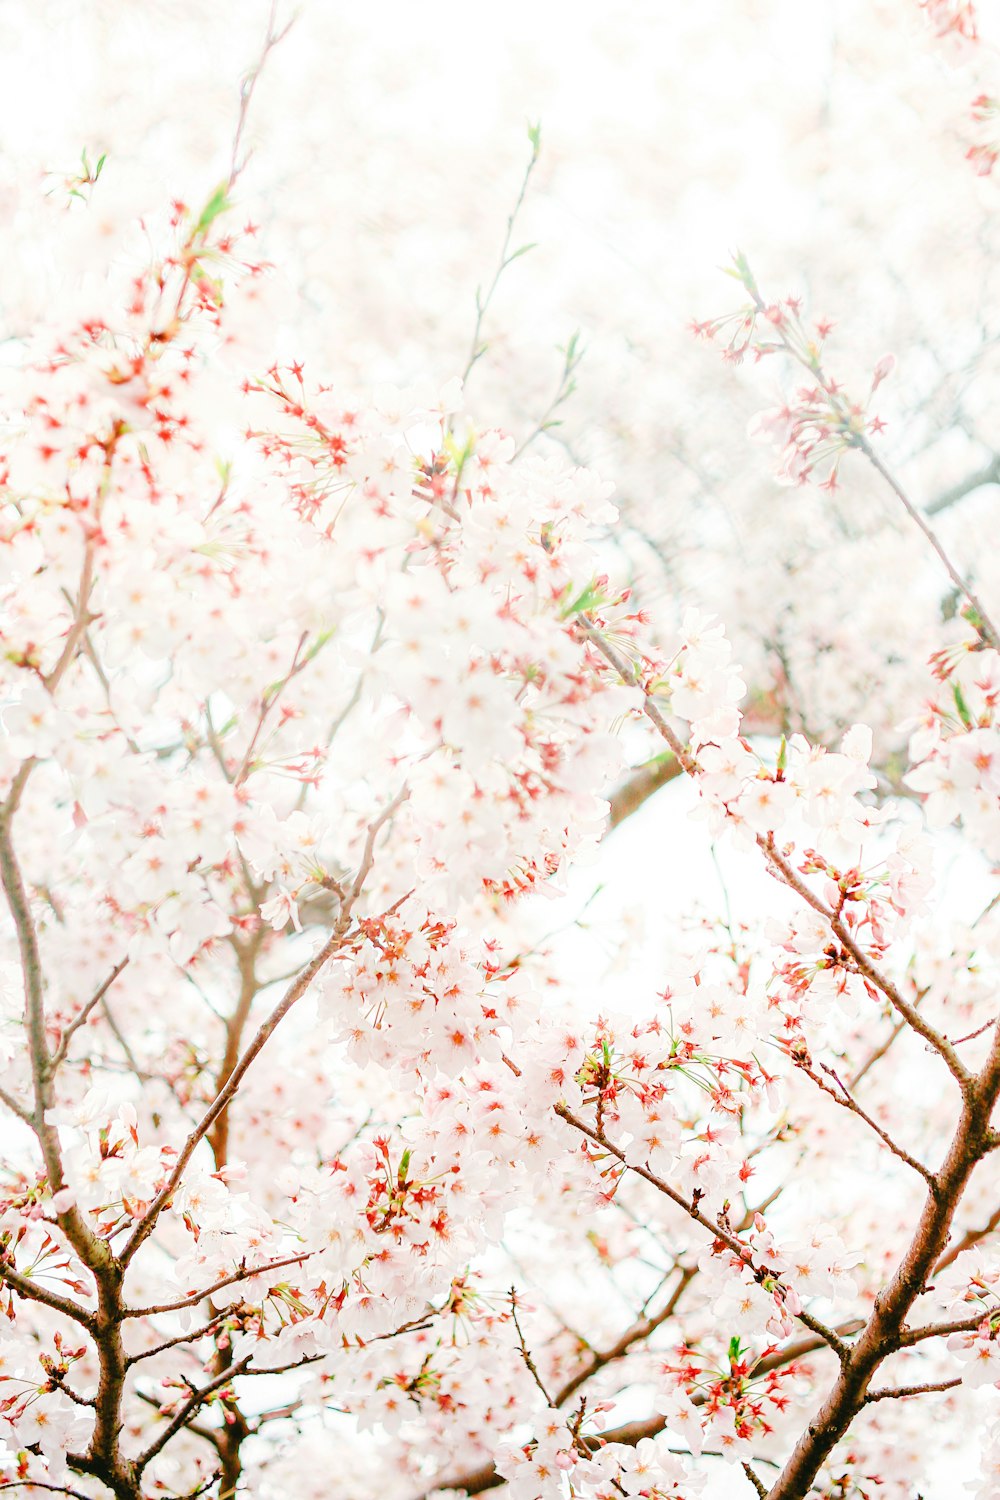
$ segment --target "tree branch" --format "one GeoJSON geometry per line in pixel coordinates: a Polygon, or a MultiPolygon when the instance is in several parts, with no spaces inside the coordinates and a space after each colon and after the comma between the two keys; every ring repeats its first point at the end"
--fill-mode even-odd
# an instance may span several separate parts
{"type": "Polygon", "coordinates": [[[85,1024],[92,1012],[103,1000],[109,989],[130,961],[127,956],[116,964],[107,978],[76,1015],[63,1032],[58,1045],[51,1059],[51,1071],[53,1075],[66,1057],[71,1040],[78,1029],[85,1024]]]}
{"type": "MultiPolygon", "coordinates": [[[[629,1162],[622,1150],[609,1140],[601,1129],[592,1127],[571,1112],[565,1104],[561,1102],[553,1107],[556,1114],[620,1161],[627,1169],[645,1180],[670,1199],[690,1217],[709,1231],[715,1240],[722,1242],[750,1269],[756,1273],[749,1247],[723,1225],[701,1212],[696,1201],[687,1199],[670,1184],[646,1168],[629,1162]]],[[[850,1351],[837,1334],[807,1312],[803,1311],[796,1315],[800,1321],[818,1335],[843,1361],[850,1351]]]]}
{"type": "Polygon", "coordinates": [[[893,1154],[921,1176],[932,1191],[937,1191],[936,1180],[928,1168],[895,1142],[857,1102],[834,1069],[825,1064],[821,1064],[824,1071],[830,1074],[838,1086],[836,1090],[825,1082],[808,1062],[796,1058],[796,1065],[803,1072],[825,1093],[841,1106],[864,1121],[893,1154]]]}
{"type": "Polygon", "coordinates": [[[865,1397],[865,1404],[888,1399],[900,1399],[922,1394],[946,1391],[962,1385],[962,1377],[955,1377],[935,1383],[927,1383],[895,1387],[885,1387],[868,1392],[865,1397]]]}
{"type": "Polygon", "coordinates": [[[352,911],[374,862],[374,845],[379,831],[410,793],[405,785],[369,827],[362,858],[352,886],[345,896],[337,922],[328,940],[289,986],[284,996],[261,1026],[229,1077],[198,1124],[188,1136],[178,1155],[176,1163],[167,1181],[157,1194],[120,1253],[120,1264],[127,1267],[137,1251],[153,1231],[162,1209],[171,1199],[195,1150],[233,1098],[245,1074],[279,1024],[307,990],[316,976],[342,944],[348,932],[352,911]]]}
{"type": "Polygon", "coordinates": [[[133,1309],[127,1308],[123,1310],[123,1317],[129,1319],[150,1317],[186,1309],[195,1306],[211,1297],[219,1290],[234,1283],[252,1278],[289,1265],[300,1264],[309,1258],[314,1252],[305,1253],[275,1260],[258,1267],[244,1268],[217,1281],[207,1288],[175,1301],[133,1309]]]}
{"type": "Polygon", "coordinates": [[[891,1280],[878,1295],[871,1316],[852,1348],[832,1389],[800,1437],[779,1478],[769,1492],[769,1500],[798,1500],[806,1493],[827,1454],[846,1433],[857,1412],[864,1405],[871,1377],[888,1355],[903,1347],[903,1328],[911,1307],[923,1292],[947,1242],[949,1228],[972,1171],[983,1154],[992,1111],[1000,1091],[1000,1038],[995,1037],[987,1063],[964,1094],[961,1114],[944,1162],[937,1176],[938,1192],[928,1192],[916,1230],[891,1280]]]}
{"type": "Polygon", "coordinates": [[[988,485],[1000,483],[1000,454],[993,457],[982,469],[975,471],[962,480],[942,492],[925,506],[925,514],[935,515],[949,508],[969,494],[988,485]]]}

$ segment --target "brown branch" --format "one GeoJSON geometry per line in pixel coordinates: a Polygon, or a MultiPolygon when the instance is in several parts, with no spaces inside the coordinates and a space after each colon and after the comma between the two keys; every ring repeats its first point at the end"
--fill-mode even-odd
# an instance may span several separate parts
{"type": "Polygon", "coordinates": [[[96,1323],[95,1314],[73,1302],[69,1299],[42,1286],[33,1279],[22,1274],[4,1260],[0,1259],[0,1281],[23,1299],[38,1302],[71,1319],[93,1333],[96,1323]]]}
{"type": "Polygon", "coordinates": [[[51,1059],[51,1071],[53,1075],[66,1057],[72,1037],[80,1027],[84,1025],[93,1011],[104,999],[107,992],[129,962],[127,955],[115,965],[108,977],[80,1010],[63,1032],[58,1045],[51,1059]]]}
{"type": "Polygon", "coordinates": [[[17,1489],[34,1489],[73,1497],[73,1500],[93,1500],[93,1497],[71,1487],[52,1484],[32,1479],[2,1479],[0,1483],[0,1491],[5,1491],[17,1489]]]}
{"type": "Polygon", "coordinates": [[[909,517],[922,533],[942,563],[956,589],[967,598],[978,616],[980,633],[994,650],[1000,650],[1000,635],[981,602],[967,581],[954,566],[941,542],[918,508],[914,506],[903,488],[883,462],[866,437],[859,435],[854,444],[863,454],[900,501],[909,517]]]}
{"type": "Polygon", "coordinates": [[[233,778],[233,784],[238,787],[243,781],[251,768],[253,755],[266,720],[287,686],[308,664],[312,657],[306,656],[300,660],[300,655],[307,639],[307,632],[302,632],[296,646],[291,665],[286,676],[266,691],[262,696],[259,717],[251,738],[238,769],[233,778]]]}
{"type": "Polygon", "coordinates": [[[766,1500],[767,1492],[767,1487],[761,1479],[754,1473],[749,1462],[743,1461],[741,1466],[745,1475],[751,1482],[760,1497],[766,1500]]]}
{"type": "Polygon", "coordinates": [[[1000,455],[995,455],[982,469],[975,471],[941,493],[928,503],[925,508],[925,514],[935,515],[949,508],[969,494],[988,485],[1000,483],[1000,455]]]}
{"type": "MultiPolygon", "coordinates": [[[[565,1104],[561,1102],[554,1107],[555,1113],[610,1154],[614,1156],[630,1171],[644,1179],[672,1201],[690,1217],[711,1233],[714,1240],[721,1241],[752,1271],[756,1272],[749,1247],[721,1223],[710,1218],[700,1210],[696,1199],[687,1199],[669,1183],[646,1168],[629,1162],[624,1152],[608,1139],[600,1127],[592,1127],[571,1112],[565,1104]]],[[[796,1315],[801,1322],[823,1339],[843,1362],[849,1352],[848,1348],[834,1331],[803,1310],[796,1315]]]]}
{"type": "Polygon", "coordinates": [[[261,1026],[229,1077],[198,1124],[189,1134],[178,1155],[174,1169],[131,1234],[119,1257],[122,1266],[127,1266],[154,1229],[162,1209],[171,1199],[195,1150],[234,1096],[245,1074],[279,1024],[310,986],[313,980],[342,944],[348,932],[352,911],[374,862],[374,845],[379,831],[410,793],[405,785],[369,827],[362,857],[354,882],[345,896],[337,922],[328,940],[289,986],[284,996],[261,1026]]]}
{"type": "Polygon", "coordinates": [[[974,1168],[983,1155],[991,1114],[1000,1090],[1000,1038],[995,1038],[991,1053],[980,1074],[963,1093],[962,1110],[946,1156],[937,1177],[938,1192],[928,1192],[915,1232],[892,1278],[877,1296],[871,1317],[850,1350],[832,1389],[802,1434],[769,1495],[769,1500],[799,1500],[807,1491],[826,1456],[847,1431],[865,1401],[870,1380],[883,1361],[903,1345],[903,1330],[908,1312],[924,1290],[945,1247],[952,1219],[974,1168]]]}
{"type": "Polygon", "coordinates": [[[907,1348],[936,1337],[947,1337],[954,1333],[971,1331],[979,1327],[983,1320],[983,1313],[971,1317],[932,1325],[925,1325],[910,1329],[904,1327],[899,1334],[899,1348],[907,1348]]]}
{"type": "Polygon", "coordinates": [[[576,616],[576,626],[615,669],[624,683],[638,689],[643,693],[642,711],[670,747],[679,766],[694,779],[700,774],[700,768],[696,759],[685,747],[679,736],[671,727],[645,687],[637,670],[630,660],[607,641],[599,629],[581,613],[576,616]]]}
{"type": "Polygon", "coordinates": [[[527,1347],[517,1314],[517,1297],[516,1288],[512,1287],[510,1291],[510,1298],[512,1318],[518,1337],[519,1350],[524,1364],[549,1409],[555,1404],[549,1394],[527,1347]]]}
{"type": "Polygon", "coordinates": [[[683,768],[673,755],[664,755],[629,772],[611,792],[608,831],[612,830],[636,811],[657,791],[681,775],[683,768]]]}
{"type": "MultiPolygon", "coordinates": [[[[75,656],[81,641],[92,619],[88,609],[89,599],[94,580],[94,541],[90,538],[86,543],[74,617],[60,656],[54,668],[43,680],[50,694],[54,696],[61,680],[75,656]]],[[[114,452],[120,432],[116,431],[115,435],[108,441],[102,483],[102,490],[106,489],[113,460],[114,452]]]]}
{"type": "MultiPolygon", "coordinates": [[[[195,1421],[189,1421],[186,1426],[185,1432],[199,1437],[209,1442],[218,1452],[218,1440],[220,1429],[213,1429],[205,1426],[195,1421]]],[[[162,1403],[154,1397],[136,1388],[135,1394],[137,1398],[160,1413],[162,1403]]]]}
{"type": "Polygon", "coordinates": [[[942,1058],[965,1094],[973,1084],[974,1076],[962,1062],[949,1041],[926,1021],[912,1004],[904,998],[897,986],[874,965],[846,927],[841,917],[827,906],[795,871],[775,846],[773,834],[755,837],[757,844],[780,879],[800,896],[809,906],[826,920],[843,948],[849,953],[861,975],[883,994],[911,1028],[926,1041],[942,1058]]]}
{"type": "Polygon", "coordinates": [[[900,1399],[927,1393],[932,1393],[950,1390],[962,1384],[962,1377],[956,1377],[939,1382],[918,1384],[909,1386],[885,1387],[868,1392],[865,1397],[865,1404],[887,1399],[900,1399]]]}
{"type": "MultiPolygon", "coordinates": [[[[666,1416],[659,1415],[633,1421],[605,1431],[600,1435],[584,1439],[593,1452],[605,1444],[636,1446],[645,1438],[657,1436],[667,1425],[666,1416]]],[[[460,1476],[440,1479],[418,1499],[423,1500],[440,1490],[459,1490],[474,1496],[507,1483],[490,1462],[460,1476]]],[[[818,1337],[799,1339],[761,1358],[750,1373],[755,1377],[783,1367],[810,1354],[825,1350],[828,1341],[818,1337]]],[[[841,1326],[837,1331],[838,1336],[846,1337],[856,1331],[859,1325],[856,1321],[841,1326]]],[[[705,1393],[695,1392],[692,1404],[699,1406],[705,1403],[705,1393]]]]}
{"type": "MultiPolygon", "coordinates": [[[[245,944],[234,943],[240,977],[240,992],[234,1012],[226,1023],[226,1045],[216,1082],[217,1094],[227,1085],[238,1063],[243,1032],[255,998],[260,988],[256,973],[255,961],[263,936],[262,930],[257,930],[245,944]]],[[[229,1129],[229,1111],[225,1109],[218,1115],[209,1137],[217,1171],[226,1165],[229,1129]]]]}
{"type": "Polygon", "coordinates": [[[162,1210],[171,1201],[195,1150],[234,1096],[246,1072],[280,1023],[309,987],[312,981],[341,944],[343,935],[338,928],[289,987],[284,996],[261,1026],[227,1081],[199,1122],[189,1134],[178,1155],[174,1168],[163,1187],[159,1190],[122,1249],[119,1257],[122,1265],[127,1266],[152,1233],[162,1210]]]}
{"type": "Polygon", "coordinates": [[[848,1086],[852,1091],[857,1087],[867,1074],[888,1052],[898,1038],[906,1028],[906,1019],[899,1020],[891,1030],[885,1041],[871,1051],[859,1068],[850,1076],[848,1086]]]}
{"type": "Polygon", "coordinates": [[[128,1319],[152,1317],[186,1309],[195,1306],[211,1297],[218,1291],[229,1285],[255,1277],[283,1267],[304,1262],[315,1252],[306,1252],[301,1254],[278,1259],[257,1267],[243,1268],[221,1279],[204,1289],[176,1301],[137,1308],[127,1308],[123,1310],[122,1317],[128,1319]]]}
{"type": "Polygon", "coordinates": [[[33,1128],[34,1118],[32,1111],[26,1106],[21,1104],[16,1097],[0,1086],[0,1102],[25,1124],[33,1128]]]}
{"type": "Polygon", "coordinates": [[[642,1317],[621,1335],[612,1346],[602,1351],[590,1350],[590,1363],[578,1371],[562,1385],[551,1404],[556,1407],[560,1406],[597,1372],[609,1364],[620,1359],[637,1343],[646,1339],[673,1315],[682,1296],[687,1287],[697,1274],[697,1267],[681,1267],[680,1278],[663,1309],[652,1317],[642,1317]]]}
{"type": "Polygon", "coordinates": [[[140,1474],[174,1436],[188,1425],[189,1420],[212,1394],[226,1386],[230,1381],[246,1371],[253,1358],[252,1354],[234,1363],[203,1386],[192,1390],[191,1394],[165,1428],[147,1447],[135,1461],[136,1470],[140,1474]]]}
{"type": "Polygon", "coordinates": [[[929,1169],[895,1142],[858,1103],[834,1070],[824,1063],[820,1065],[834,1080],[839,1087],[835,1089],[825,1082],[807,1061],[796,1058],[796,1065],[826,1094],[838,1104],[864,1121],[895,1156],[919,1174],[933,1191],[937,1190],[936,1179],[929,1169]]]}
{"type": "Polygon", "coordinates": [[[127,1357],[126,1364],[128,1368],[158,1355],[181,1344],[195,1345],[199,1340],[215,1332],[231,1311],[227,1308],[218,1313],[197,1329],[187,1331],[169,1338],[154,1346],[127,1357]]]}
{"type": "MultiPolygon", "coordinates": [[[[875,966],[847,930],[838,913],[831,911],[797,875],[775,848],[773,837],[757,837],[758,845],[782,880],[823,916],[864,977],[885,996],[906,1022],[938,1052],[962,1088],[962,1109],[946,1157],[928,1193],[915,1233],[891,1280],[877,1297],[873,1313],[852,1348],[840,1344],[841,1371],[833,1387],[796,1445],[779,1478],[768,1493],[768,1500],[798,1500],[808,1489],[827,1454],[846,1432],[864,1401],[871,1378],[884,1359],[899,1347],[906,1316],[925,1286],[946,1245],[952,1220],[973,1169],[990,1147],[989,1120],[1000,1089],[1000,1038],[995,1036],[989,1059],[979,1076],[969,1072],[948,1041],[934,1029],[875,966]]],[[[670,746],[686,771],[697,776],[699,767],[666,722],[632,664],[610,645],[590,622],[578,616],[579,627],[618,672],[623,681],[643,691],[643,711],[670,746]]],[[[680,1207],[715,1230],[682,1196],[663,1184],[680,1207]]],[[[610,1145],[584,1125],[583,1130],[607,1150],[610,1145]]],[[[979,601],[958,581],[977,610],[979,601]]],[[[984,633],[992,627],[980,610],[984,633]]],[[[563,1105],[556,1108],[566,1118],[569,1113],[563,1105]]],[[[653,1177],[643,1169],[634,1169],[642,1176],[653,1177]]],[[[626,1164],[624,1155],[610,1148],[626,1164]]]]}
{"type": "Polygon", "coordinates": [[[967,1033],[957,1038],[948,1038],[954,1046],[961,1045],[980,1036],[997,1024],[998,1017],[993,1017],[978,1027],[967,1033]]]}

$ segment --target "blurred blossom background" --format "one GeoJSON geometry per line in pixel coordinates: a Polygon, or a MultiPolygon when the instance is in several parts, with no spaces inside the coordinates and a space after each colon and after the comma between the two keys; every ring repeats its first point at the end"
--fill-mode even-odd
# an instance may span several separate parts
{"type": "MultiPolygon", "coordinates": [[[[617,5],[510,0],[503,6],[305,0],[275,7],[275,25],[291,27],[268,57],[253,94],[241,146],[253,152],[236,188],[236,214],[255,223],[273,272],[233,305],[232,381],[290,358],[343,391],[462,375],[470,356],[478,289],[489,289],[540,124],[541,145],[509,247],[532,246],[503,271],[482,322],[484,353],[469,374],[466,404],[477,424],[562,449],[613,482],[622,520],[607,540],[608,571],[630,580],[655,636],[668,640],[691,604],[722,618],[749,690],[748,728],[766,737],[801,730],[831,747],[857,718],[876,728],[876,764],[886,787],[898,785],[906,728],[928,691],[927,657],[945,641],[955,600],[933,555],[869,467],[848,457],[836,491],[781,486],[771,453],[746,435],[753,413],[783,404],[797,380],[776,358],[738,368],[689,326],[740,305],[743,290],[719,271],[738,247],[769,298],[801,297],[806,319],[831,321],[826,364],[864,402],[877,360],[892,351],[898,364],[876,396],[885,453],[985,598],[997,598],[1000,358],[998,180],[966,153],[983,143],[969,105],[1000,82],[999,7],[981,6],[979,47],[942,37],[917,0],[715,0],[617,5]],[[555,412],[569,347],[583,352],[555,412]]],[[[0,365],[16,368],[28,331],[101,306],[110,258],[126,277],[143,232],[176,198],[198,206],[229,173],[242,81],[260,54],[271,0],[0,0],[0,365]],[[82,177],[104,155],[97,182],[82,177]]],[[[538,903],[536,933],[564,930],[554,949],[586,1006],[613,985],[647,987],[662,956],[659,940],[645,945],[642,972],[629,952],[692,892],[717,906],[721,880],[744,921],[762,921],[774,902],[742,855],[713,855],[689,812],[696,798],[678,784],[609,839],[569,892],[569,909],[538,903]],[[668,847],[668,868],[651,884],[652,851],[668,847]]],[[[942,838],[941,861],[956,861],[955,906],[976,910],[983,866],[942,838]]],[[[236,407],[219,388],[216,441],[224,452],[236,407]]]]}
{"type": "MultiPolygon", "coordinates": [[[[542,147],[510,244],[534,246],[505,270],[482,325],[486,352],[469,377],[468,404],[479,424],[529,436],[557,397],[568,341],[584,354],[542,444],[555,442],[614,482],[623,517],[608,558],[666,630],[693,599],[726,621],[763,727],[802,727],[823,740],[853,721],[878,689],[883,760],[902,744],[891,727],[913,701],[912,667],[932,650],[947,598],[932,556],[861,462],[846,464],[836,494],[780,487],[769,452],[747,441],[747,418],[786,399],[795,378],[775,360],[736,370],[691,336],[690,324],[738,306],[741,290],[718,272],[738,246],[769,297],[803,296],[805,315],[833,322],[827,363],[863,400],[875,362],[890,349],[900,362],[878,396],[887,450],[920,504],[938,505],[943,538],[983,582],[999,564],[971,540],[986,528],[996,490],[968,484],[994,462],[998,363],[996,182],[965,159],[977,139],[969,105],[998,68],[995,4],[980,9],[980,45],[945,36],[916,0],[711,0],[698,6],[511,3],[499,12],[452,3],[348,5],[311,0],[275,9],[277,27],[293,22],[261,72],[242,140],[254,153],[238,185],[237,210],[260,224],[264,251],[278,269],[238,313],[246,340],[233,368],[304,357],[312,373],[344,388],[460,375],[469,356],[477,287],[488,288],[531,150],[526,127],[540,122],[542,147]]],[[[173,197],[200,203],[228,173],[241,79],[259,55],[271,0],[205,6],[185,0],[6,1],[2,55],[0,338],[9,363],[33,320],[88,306],[129,221],[161,211],[173,197]],[[85,148],[91,164],[107,153],[100,179],[65,209],[85,148]]]]}

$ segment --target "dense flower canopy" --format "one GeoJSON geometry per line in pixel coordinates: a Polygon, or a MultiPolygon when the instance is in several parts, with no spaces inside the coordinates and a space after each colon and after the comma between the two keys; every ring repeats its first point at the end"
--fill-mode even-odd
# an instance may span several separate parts
{"type": "Polygon", "coordinates": [[[978,1425],[978,1500],[991,1500],[1000,1471],[1000,555],[990,546],[1000,454],[994,447],[993,67],[987,18],[957,0],[818,6],[812,21],[778,0],[636,19],[634,35],[584,7],[576,91],[556,91],[532,17],[514,10],[496,60],[476,68],[391,7],[397,48],[374,52],[371,19],[186,3],[24,10],[8,60],[35,93],[0,165],[9,234],[2,249],[0,370],[0,1489],[118,1499],[405,1500],[502,1487],[514,1500],[912,1499],[953,1493],[942,1476],[978,1425]],[[515,99],[552,97],[558,128],[529,126],[520,192],[491,172],[483,137],[515,99]],[[729,208],[762,253],[739,252],[730,282],[676,243],[689,228],[697,253],[729,208]],[[717,144],[742,115],[759,123],[722,161],[717,144]],[[708,854],[722,881],[707,898],[693,872],[708,854]],[[641,31],[698,66],[670,69],[641,31]]]}

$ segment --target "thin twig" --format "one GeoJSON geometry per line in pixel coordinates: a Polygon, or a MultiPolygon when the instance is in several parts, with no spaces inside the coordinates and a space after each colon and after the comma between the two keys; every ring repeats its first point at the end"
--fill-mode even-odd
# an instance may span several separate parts
{"type": "Polygon", "coordinates": [[[260,1266],[243,1268],[222,1278],[206,1288],[175,1301],[137,1308],[128,1308],[123,1311],[123,1317],[130,1319],[152,1317],[183,1310],[195,1306],[211,1297],[218,1291],[234,1283],[265,1275],[272,1271],[291,1265],[301,1264],[316,1252],[306,1252],[301,1254],[278,1259],[260,1266]]]}
{"type": "Polygon", "coordinates": [[[476,318],[466,364],[461,377],[463,384],[467,382],[473,368],[485,352],[486,346],[480,343],[483,321],[504,270],[531,247],[526,246],[510,254],[510,244],[515,224],[524,202],[531,177],[540,155],[540,132],[538,127],[530,127],[529,134],[532,150],[514,206],[507,220],[506,229],[496,270],[484,298],[478,288],[476,292],[476,318]]]}
{"type": "Polygon", "coordinates": [[[825,1064],[820,1065],[834,1080],[838,1087],[834,1089],[821,1078],[810,1065],[797,1059],[797,1065],[818,1087],[838,1104],[864,1121],[895,1156],[919,1174],[933,1191],[937,1189],[936,1180],[932,1172],[890,1137],[864,1109],[859,1105],[834,1069],[825,1064]]]}
{"type": "Polygon", "coordinates": [[[511,1287],[510,1292],[511,1313],[518,1339],[522,1360],[549,1408],[555,1405],[549,1394],[527,1347],[517,1314],[517,1294],[516,1287],[511,1287]]]}
{"type": "MultiPolygon", "coordinates": [[[[696,1198],[688,1199],[670,1184],[645,1167],[629,1162],[624,1152],[607,1138],[602,1129],[592,1127],[571,1112],[565,1104],[561,1102],[554,1107],[555,1113],[610,1154],[616,1157],[628,1170],[644,1179],[671,1200],[689,1216],[710,1232],[714,1239],[726,1245],[751,1271],[756,1272],[750,1248],[722,1224],[713,1220],[701,1211],[696,1198]]],[[[837,1334],[806,1311],[795,1314],[801,1322],[823,1339],[843,1362],[850,1351],[837,1334]]]]}
{"type": "Polygon", "coordinates": [[[93,1011],[103,1000],[107,992],[130,961],[127,955],[116,964],[107,978],[80,1010],[63,1032],[58,1045],[51,1058],[51,1072],[55,1072],[66,1056],[73,1036],[80,1027],[84,1025],[93,1011]]]}
{"type": "Polygon", "coordinates": [[[741,1466],[747,1478],[750,1480],[758,1495],[762,1497],[766,1500],[767,1492],[767,1487],[761,1479],[756,1474],[751,1467],[749,1462],[743,1461],[741,1466]]]}
{"type": "Polygon", "coordinates": [[[962,1384],[961,1376],[937,1382],[895,1387],[884,1387],[867,1393],[865,1399],[866,1404],[888,1399],[900,1399],[923,1394],[950,1390],[962,1384]]]}
{"type": "Polygon", "coordinates": [[[406,784],[369,827],[361,861],[353,884],[346,895],[336,924],[328,940],[287,989],[282,999],[263,1023],[233,1070],[229,1078],[182,1146],[170,1176],[154,1198],[119,1254],[121,1266],[127,1266],[137,1251],[153,1231],[162,1209],[171,1199],[196,1148],[237,1092],[244,1076],[279,1024],[308,989],[317,975],[343,944],[348,932],[352,911],[374,862],[374,844],[380,830],[410,793],[406,784]]]}

